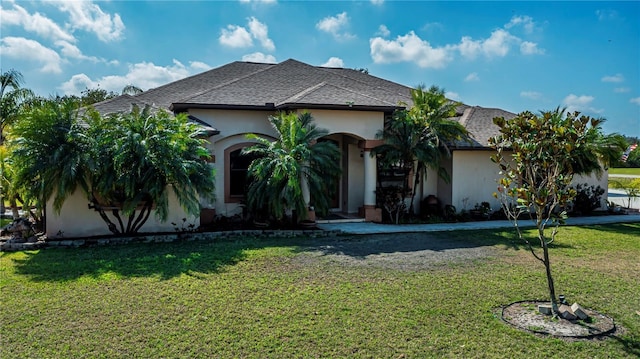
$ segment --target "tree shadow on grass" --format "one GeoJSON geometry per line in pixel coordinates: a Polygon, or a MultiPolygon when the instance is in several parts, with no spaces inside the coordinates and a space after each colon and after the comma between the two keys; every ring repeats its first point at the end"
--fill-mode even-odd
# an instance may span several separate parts
{"type": "Polygon", "coordinates": [[[640,341],[632,336],[628,336],[622,337],[614,335],[610,338],[612,338],[619,342],[623,347],[626,352],[640,358],[640,341]]]}
{"type": "Polygon", "coordinates": [[[25,252],[26,257],[13,258],[18,274],[28,276],[31,280],[52,282],[71,281],[84,277],[97,278],[112,276],[128,278],[137,277],[157,277],[161,279],[169,279],[184,274],[196,276],[203,274],[220,273],[226,267],[237,263],[246,259],[246,250],[264,247],[268,242],[252,240],[238,240],[236,241],[210,242],[187,242],[144,244],[137,244],[69,249],[50,249],[33,252],[25,252]]]}
{"type": "MultiPolygon", "coordinates": [[[[351,236],[328,239],[301,247],[299,251],[319,251],[326,255],[344,255],[356,258],[364,258],[368,256],[381,254],[419,252],[424,251],[437,252],[454,251],[484,247],[501,246],[507,249],[520,250],[528,250],[524,242],[518,239],[513,230],[461,230],[461,231],[418,233],[399,233],[351,236]]],[[[560,244],[552,244],[556,247],[570,248],[570,245],[560,244]]]]}

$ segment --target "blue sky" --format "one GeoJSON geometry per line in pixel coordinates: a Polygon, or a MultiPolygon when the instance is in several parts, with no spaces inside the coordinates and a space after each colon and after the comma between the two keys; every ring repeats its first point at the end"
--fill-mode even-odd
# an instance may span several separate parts
{"type": "Polygon", "coordinates": [[[279,62],[291,58],[314,65],[369,69],[370,74],[409,86],[434,84],[446,89],[449,97],[471,105],[500,108],[514,112],[547,110],[561,106],[593,116],[606,118],[605,131],[640,137],[640,2],[491,2],[305,1],[18,1],[1,0],[0,27],[0,56],[2,71],[14,68],[23,73],[27,86],[41,95],[76,94],[85,89],[98,87],[119,92],[128,83],[147,89],[235,61],[279,62]]]}

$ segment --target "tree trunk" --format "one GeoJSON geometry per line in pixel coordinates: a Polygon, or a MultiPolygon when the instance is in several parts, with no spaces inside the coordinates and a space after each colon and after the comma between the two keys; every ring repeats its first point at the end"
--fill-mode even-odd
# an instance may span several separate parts
{"type": "Polygon", "coordinates": [[[20,216],[16,199],[14,198],[16,197],[12,197],[10,201],[10,206],[12,211],[12,215],[14,220],[19,218],[20,216]]]}
{"type": "Polygon", "coordinates": [[[547,280],[550,298],[551,300],[552,310],[555,315],[559,313],[558,309],[558,305],[556,299],[555,289],[554,282],[552,276],[550,260],[548,250],[548,246],[546,240],[542,236],[541,241],[543,249],[544,263],[546,271],[547,280]]]}

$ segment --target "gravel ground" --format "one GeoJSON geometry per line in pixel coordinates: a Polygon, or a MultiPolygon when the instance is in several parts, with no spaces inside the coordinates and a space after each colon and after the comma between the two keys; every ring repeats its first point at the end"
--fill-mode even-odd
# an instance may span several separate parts
{"type": "Polygon", "coordinates": [[[462,263],[491,257],[496,254],[496,248],[491,246],[481,246],[465,241],[448,239],[444,237],[426,233],[401,233],[399,234],[383,234],[330,238],[316,241],[307,249],[311,256],[323,257],[328,260],[348,265],[367,266],[410,270],[431,268],[456,263],[462,263]]]}

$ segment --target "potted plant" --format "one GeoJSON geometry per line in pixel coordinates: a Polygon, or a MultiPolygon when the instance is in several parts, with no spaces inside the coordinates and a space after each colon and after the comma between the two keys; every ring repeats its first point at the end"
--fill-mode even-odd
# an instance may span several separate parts
{"type": "Polygon", "coordinates": [[[476,203],[474,207],[470,212],[472,218],[477,219],[486,219],[486,220],[490,219],[491,214],[492,210],[489,202],[484,201],[480,203],[476,203]]]}

